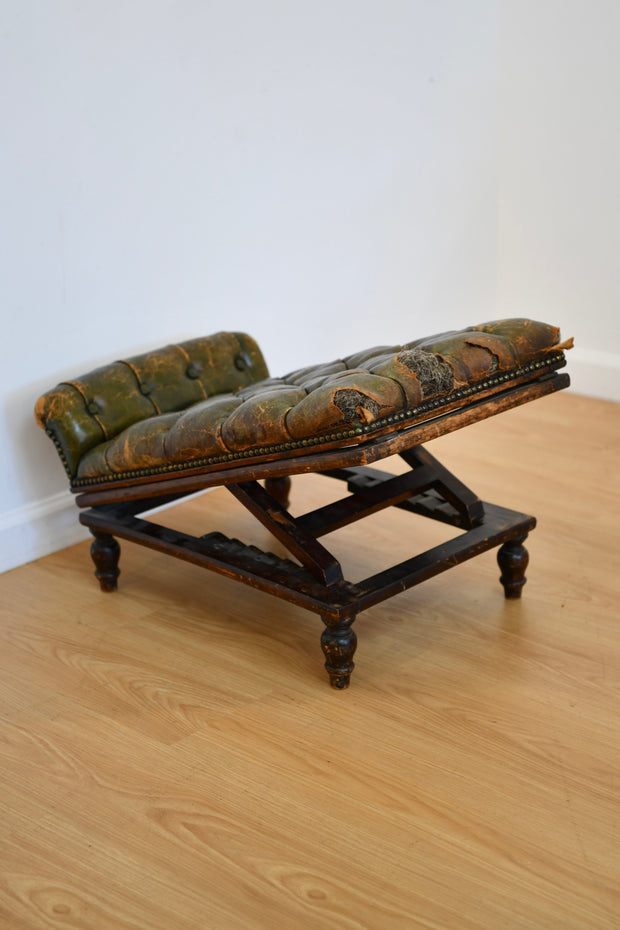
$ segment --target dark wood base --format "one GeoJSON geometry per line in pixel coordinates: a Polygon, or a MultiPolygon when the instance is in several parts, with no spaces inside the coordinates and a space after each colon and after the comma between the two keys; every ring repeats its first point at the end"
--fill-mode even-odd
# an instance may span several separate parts
{"type": "MultiPolygon", "coordinates": [[[[485,551],[496,548],[506,598],[520,597],[528,559],[523,542],[537,521],[530,516],[483,502],[421,446],[398,453],[410,468],[405,474],[395,475],[366,466],[333,469],[323,474],[346,483],[349,494],[333,503],[294,519],[286,508],[291,480],[280,477],[263,485],[252,479],[227,485],[231,493],[288,549],[293,559],[284,558],[214,532],[198,538],[143,519],[138,515],[153,506],[153,499],[113,502],[81,512],[80,519],[93,533],[92,555],[102,590],[111,591],[117,587],[119,546],[116,537],[135,542],[193,563],[255,587],[319,614],[325,625],[321,641],[331,685],[339,690],[349,686],[357,638],[351,626],[359,613],[485,551]],[[452,539],[356,583],[346,581],[337,558],[318,541],[320,537],[391,505],[453,526],[461,532],[452,539]]],[[[186,496],[184,491],[156,500],[161,504],[186,496]]]]}

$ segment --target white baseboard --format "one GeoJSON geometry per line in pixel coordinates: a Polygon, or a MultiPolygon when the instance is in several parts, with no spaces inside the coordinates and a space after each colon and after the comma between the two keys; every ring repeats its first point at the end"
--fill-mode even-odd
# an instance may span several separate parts
{"type": "Polygon", "coordinates": [[[571,384],[574,392],[612,401],[620,401],[620,354],[577,347],[573,350],[567,353],[568,371],[571,377],[571,384]]]}
{"type": "Polygon", "coordinates": [[[49,554],[57,550],[89,538],[90,534],[87,529],[78,523],[78,513],[74,498],[68,492],[64,491],[44,499],[12,510],[0,515],[0,573],[49,554]]]}
{"type": "MultiPolygon", "coordinates": [[[[50,554],[60,549],[91,538],[89,530],[78,522],[79,512],[73,496],[66,490],[42,500],[20,507],[0,515],[0,574],[11,569],[50,554]]],[[[171,504],[157,505],[144,514],[153,514],[168,508],[171,504]]],[[[187,496],[185,500],[208,493],[209,489],[199,491],[187,496]]]]}

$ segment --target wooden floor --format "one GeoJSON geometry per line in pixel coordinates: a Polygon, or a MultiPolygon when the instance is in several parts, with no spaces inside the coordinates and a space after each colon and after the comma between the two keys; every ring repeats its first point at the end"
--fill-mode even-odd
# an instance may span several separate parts
{"type": "MultiPolygon", "coordinates": [[[[539,526],[529,539],[530,577],[521,602],[504,602],[493,552],[486,554],[359,616],[357,664],[349,691],[330,690],[322,664],[319,618],[254,590],[135,546],[123,545],[119,592],[102,595],[92,575],[86,542],[0,577],[0,810],[0,928],[130,930],[291,930],[416,928],[522,930],[620,928],[620,407],[563,393],[433,442],[429,449],[486,499],[537,515],[539,526]]],[[[403,512],[370,517],[365,535],[356,527],[339,531],[331,540],[352,581],[421,550],[454,532],[403,512]]],[[[280,551],[224,489],[166,511],[160,521],[203,532],[216,529],[280,551]]],[[[298,513],[343,491],[338,482],[307,475],[294,481],[293,510],[298,513]]]]}

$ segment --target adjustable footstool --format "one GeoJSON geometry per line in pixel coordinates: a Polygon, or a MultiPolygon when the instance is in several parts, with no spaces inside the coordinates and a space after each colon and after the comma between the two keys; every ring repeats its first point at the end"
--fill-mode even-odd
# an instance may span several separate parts
{"type": "Polygon", "coordinates": [[[569,375],[556,371],[566,364],[558,328],[522,318],[489,323],[396,346],[380,346],[328,363],[300,369],[280,378],[271,378],[257,343],[246,334],[222,332],[119,361],[62,383],[39,399],[35,416],[55,444],[81,509],[80,520],[94,535],[91,551],[101,589],[112,592],[118,583],[119,538],[133,541],[239,580],[319,614],[325,626],[321,641],[331,685],[344,689],[349,683],[356,643],[353,621],[362,611],[488,549],[496,548],[506,597],[520,597],[528,558],[523,544],[536,519],[482,501],[421,446],[428,440],[569,386],[569,375]],[[457,527],[456,538],[354,584],[344,579],[340,564],[318,538],[391,505],[457,527]],[[166,528],[139,514],[199,490],[223,484],[290,552],[290,560],[245,544],[215,530],[199,538],[166,528]],[[348,492],[340,500],[295,518],[287,510],[291,475],[318,472],[345,484],[348,492]],[[405,474],[391,475],[370,465],[391,455],[399,455],[410,468],[405,474]]]}

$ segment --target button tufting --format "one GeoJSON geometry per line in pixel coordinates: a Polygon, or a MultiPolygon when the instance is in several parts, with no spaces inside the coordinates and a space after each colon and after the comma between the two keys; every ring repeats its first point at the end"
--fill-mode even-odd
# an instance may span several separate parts
{"type": "MultiPolygon", "coordinates": [[[[448,392],[444,381],[419,383],[404,377],[400,360],[401,347],[381,347],[327,365],[309,366],[282,378],[269,378],[260,356],[244,340],[227,337],[215,353],[210,341],[184,344],[180,353],[163,349],[155,364],[141,356],[125,363],[131,371],[119,380],[117,368],[110,372],[109,392],[100,370],[61,388],[60,400],[77,412],[75,427],[70,419],[61,440],[54,441],[72,480],[109,482],[121,475],[155,475],[171,470],[197,469],[208,462],[214,465],[259,456],[281,457],[293,450],[311,451],[329,444],[353,441],[389,430],[409,428],[415,420],[436,417],[443,411],[480,401],[475,395],[501,389],[558,366],[564,356],[553,346],[543,347],[557,335],[540,335],[540,348],[532,349],[515,338],[492,332],[479,337],[495,347],[503,370],[489,371],[488,351],[473,353],[462,348],[474,338],[468,330],[453,336],[451,346],[460,377],[448,392]],[[368,423],[337,416],[333,398],[343,392],[368,399],[375,419],[368,423]],[[173,431],[166,430],[166,444],[156,416],[173,412],[181,418],[169,417],[173,431]],[[102,434],[107,443],[100,448],[88,444],[100,440],[102,434]],[[201,384],[192,389],[187,380],[200,380],[201,384]],[[132,432],[126,436],[125,426],[132,420],[132,432]],[[143,404],[136,396],[136,391],[150,402],[143,404]],[[120,402],[119,386],[126,392],[120,402]],[[209,404],[202,404],[201,397],[209,397],[209,404]],[[83,420],[86,412],[94,422],[83,420]],[[146,459],[149,469],[141,467],[146,459]]],[[[39,418],[57,416],[57,403],[44,398],[39,418]]],[[[444,338],[437,343],[427,340],[423,352],[431,355],[444,346],[444,338]]]]}
{"type": "Polygon", "coordinates": [[[252,367],[252,360],[250,356],[245,352],[241,352],[235,356],[234,361],[235,367],[240,371],[244,371],[247,369],[252,367]]]}

